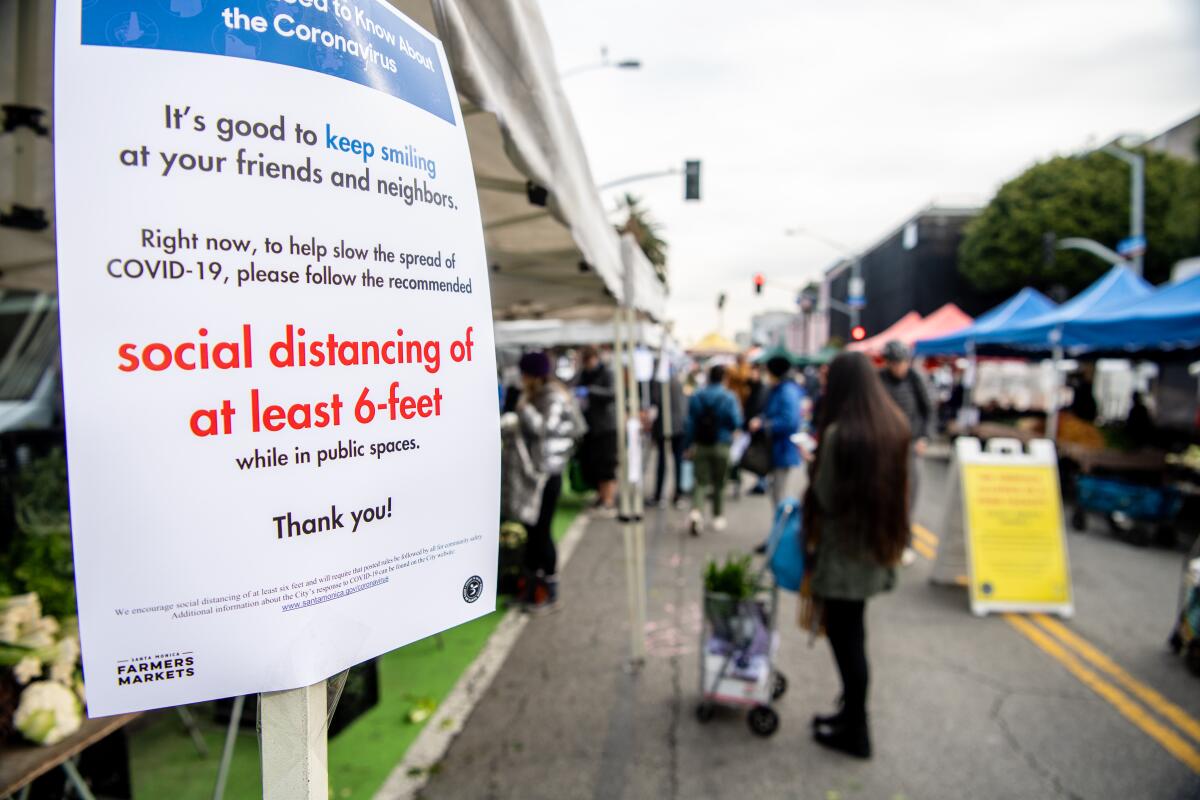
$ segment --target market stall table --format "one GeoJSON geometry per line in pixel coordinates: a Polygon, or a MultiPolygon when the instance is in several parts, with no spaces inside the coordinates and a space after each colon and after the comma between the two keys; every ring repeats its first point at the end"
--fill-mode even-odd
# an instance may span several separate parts
{"type": "Polygon", "coordinates": [[[86,798],[91,796],[71,760],[83,751],[138,718],[141,713],[133,713],[86,720],[76,733],[52,746],[21,746],[0,748],[0,799],[16,795],[22,788],[57,767],[63,768],[79,795],[86,798]]]}
{"type": "Polygon", "coordinates": [[[1063,442],[1058,445],[1060,457],[1075,462],[1082,473],[1089,474],[1098,469],[1123,472],[1156,473],[1166,471],[1166,455],[1163,451],[1151,449],[1132,451],[1119,451],[1106,448],[1098,448],[1063,442]]]}

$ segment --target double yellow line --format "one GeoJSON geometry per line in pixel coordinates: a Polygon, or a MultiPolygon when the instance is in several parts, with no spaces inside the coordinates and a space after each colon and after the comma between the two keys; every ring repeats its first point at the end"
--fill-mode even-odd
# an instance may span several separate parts
{"type": "MultiPolygon", "coordinates": [[[[1115,708],[1124,717],[1175,757],[1196,772],[1200,774],[1200,722],[1154,689],[1136,679],[1097,648],[1059,622],[1042,614],[1023,615],[1005,614],[1004,619],[1026,638],[1070,672],[1073,676],[1115,708]]],[[[923,526],[913,525],[913,548],[930,561],[935,560],[939,538],[923,526]]]]}
{"type": "Polygon", "coordinates": [[[912,539],[912,547],[925,558],[932,561],[936,558],[938,543],[938,537],[926,528],[918,524],[913,524],[911,528],[913,536],[912,539]]]}
{"type": "Polygon", "coordinates": [[[1058,622],[1042,614],[1033,614],[1028,617],[1007,613],[1004,619],[1036,646],[1056,660],[1082,683],[1109,703],[1123,716],[1195,772],[1200,773],[1200,722],[1152,688],[1138,680],[1085,640],[1058,622]],[[1136,697],[1144,706],[1135,701],[1130,695],[1136,697]],[[1174,726],[1164,724],[1158,717],[1174,726]]]}

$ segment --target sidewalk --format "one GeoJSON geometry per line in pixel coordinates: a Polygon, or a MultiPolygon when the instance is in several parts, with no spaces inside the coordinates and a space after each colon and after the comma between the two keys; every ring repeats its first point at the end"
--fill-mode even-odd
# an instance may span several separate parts
{"type": "MultiPolygon", "coordinates": [[[[1183,797],[1200,788],[1197,777],[1024,639],[1003,618],[974,619],[968,612],[961,590],[929,586],[927,560],[904,570],[899,589],[870,606],[868,645],[872,661],[871,711],[877,756],[865,764],[818,748],[808,735],[811,714],[830,710],[840,688],[826,641],[811,646],[795,625],[795,597],[783,596],[780,663],[792,686],[777,707],[783,720],[778,734],[766,740],[751,734],[741,713],[726,710],[705,726],[694,718],[698,692],[698,637],[702,567],[709,556],[748,550],[764,536],[770,514],[766,499],[756,496],[728,504],[729,530],[693,538],[684,533],[685,512],[650,511],[647,534],[647,664],[637,673],[626,668],[629,643],[621,533],[616,522],[593,520],[562,576],[562,609],[532,621],[423,791],[427,798],[867,798],[1183,797]]],[[[930,524],[940,516],[939,483],[932,481],[930,509],[919,509],[918,520],[930,524]]],[[[1159,633],[1148,629],[1142,650],[1152,646],[1159,633]]]]}

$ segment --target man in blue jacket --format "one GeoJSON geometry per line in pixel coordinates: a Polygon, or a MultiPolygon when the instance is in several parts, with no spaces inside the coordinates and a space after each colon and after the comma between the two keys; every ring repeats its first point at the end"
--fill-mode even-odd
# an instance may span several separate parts
{"type": "Polygon", "coordinates": [[[750,421],[749,428],[752,433],[761,429],[766,431],[771,440],[773,468],[771,486],[772,514],[784,498],[802,498],[807,485],[806,473],[801,466],[803,462],[799,448],[792,440],[793,435],[800,432],[803,422],[804,390],[789,375],[792,365],[788,357],[774,356],[766,362],[770,386],[762,414],[750,421]]]}
{"type": "Polygon", "coordinates": [[[690,400],[684,434],[685,445],[690,451],[694,466],[695,476],[689,525],[691,535],[699,535],[704,523],[703,506],[704,491],[709,488],[712,493],[713,529],[719,532],[725,529],[726,522],[723,516],[723,494],[729,471],[729,452],[734,432],[742,426],[742,416],[737,399],[724,385],[725,367],[717,365],[710,368],[707,385],[693,394],[690,400]]]}

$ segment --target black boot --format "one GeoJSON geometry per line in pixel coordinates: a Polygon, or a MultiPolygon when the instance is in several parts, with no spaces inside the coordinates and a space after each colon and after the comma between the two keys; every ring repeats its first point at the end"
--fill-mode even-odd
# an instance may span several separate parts
{"type": "Polygon", "coordinates": [[[812,719],[812,728],[815,730],[819,728],[833,728],[840,727],[844,719],[844,712],[840,709],[838,712],[826,715],[815,715],[812,719]]]}
{"type": "Polygon", "coordinates": [[[843,700],[839,697],[837,703],[837,711],[832,714],[824,715],[814,715],[811,725],[814,730],[821,727],[841,726],[845,716],[845,712],[843,700]]]}
{"type": "Polygon", "coordinates": [[[852,723],[845,721],[838,725],[830,727],[821,727],[815,730],[813,734],[815,742],[830,749],[836,750],[856,758],[865,759],[871,758],[872,752],[867,722],[864,720],[859,723],[852,723]]]}

